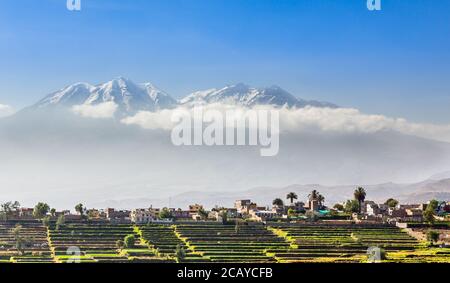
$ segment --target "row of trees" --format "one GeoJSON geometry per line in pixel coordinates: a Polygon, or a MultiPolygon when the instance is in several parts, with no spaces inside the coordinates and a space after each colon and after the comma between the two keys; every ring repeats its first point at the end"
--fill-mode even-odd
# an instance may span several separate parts
{"type": "MultiPolygon", "coordinates": [[[[40,202],[33,208],[33,216],[38,219],[42,219],[49,214],[52,216],[56,216],[56,209],[51,207],[46,203],[40,202]]],[[[21,207],[18,201],[9,201],[0,205],[0,214],[5,221],[14,214],[13,213],[21,207]]],[[[81,215],[85,215],[86,208],[80,203],[75,206],[75,211],[81,215]]]]}
{"type": "MultiPolygon", "coordinates": [[[[320,194],[317,190],[313,190],[308,196],[309,201],[318,201],[319,205],[319,206],[323,206],[324,204],[325,199],[323,195],[320,194]]],[[[292,205],[294,204],[294,200],[298,200],[298,196],[295,192],[291,192],[286,195],[286,199],[289,200],[290,200],[290,204],[292,205]]],[[[280,207],[284,206],[284,203],[282,199],[278,198],[277,198],[273,200],[272,204],[280,207]]],[[[304,204],[303,202],[300,203],[304,204]]]]}

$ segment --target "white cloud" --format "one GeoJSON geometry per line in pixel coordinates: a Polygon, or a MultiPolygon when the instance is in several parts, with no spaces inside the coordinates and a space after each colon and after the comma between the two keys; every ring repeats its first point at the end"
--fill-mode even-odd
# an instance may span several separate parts
{"type": "Polygon", "coordinates": [[[141,111],[137,113],[137,114],[133,116],[127,117],[121,120],[122,123],[129,125],[135,124],[140,126],[146,129],[154,129],[152,130],[158,129],[171,130],[174,125],[171,121],[171,117],[176,109],[170,109],[172,110],[164,109],[166,110],[161,110],[157,112],[141,111]]]}
{"type": "MultiPolygon", "coordinates": [[[[280,130],[291,132],[304,132],[313,131],[343,133],[374,133],[382,131],[394,131],[410,135],[446,142],[450,142],[450,125],[446,124],[442,125],[425,123],[413,123],[401,118],[393,118],[381,115],[365,114],[356,109],[350,108],[340,108],[334,109],[328,108],[307,107],[298,109],[291,109],[285,108],[279,109],[280,113],[280,130]]],[[[153,112],[142,111],[135,115],[121,120],[125,124],[135,124],[147,129],[159,129],[170,130],[175,126],[170,117],[177,111],[186,110],[185,106],[178,108],[153,112]]],[[[222,112],[236,106],[215,104],[205,106],[205,110],[212,109],[218,110],[222,112]]],[[[268,109],[272,107],[264,106],[258,108],[268,109]]]]}
{"type": "Polygon", "coordinates": [[[378,115],[365,114],[356,109],[348,108],[339,108],[335,109],[325,108],[306,107],[306,108],[292,110],[286,109],[281,110],[280,116],[282,125],[281,129],[291,131],[312,130],[316,130],[346,133],[373,133],[381,131],[396,131],[405,134],[417,136],[441,141],[450,142],[450,125],[442,125],[422,123],[413,123],[401,118],[394,118],[378,115]]]}
{"type": "Polygon", "coordinates": [[[83,104],[81,105],[76,105],[72,107],[72,111],[76,114],[77,114],[83,117],[96,118],[112,118],[118,107],[114,102],[110,101],[111,102],[106,102],[94,105],[83,104]]]}
{"type": "Polygon", "coordinates": [[[0,104],[0,118],[3,117],[9,116],[13,114],[14,114],[15,111],[14,110],[11,106],[2,104],[0,104]]]}

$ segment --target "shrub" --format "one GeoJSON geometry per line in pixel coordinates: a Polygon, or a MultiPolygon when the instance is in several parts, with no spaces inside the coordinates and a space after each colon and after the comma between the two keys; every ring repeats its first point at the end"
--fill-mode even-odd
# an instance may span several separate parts
{"type": "Polygon", "coordinates": [[[177,262],[180,262],[185,258],[186,254],[186,253],[183,247],[180,246],[182,245],[177,245],[175,255],[176,253],[177,262]]]}
{"type": "Polygon", "coordinates": [[[124,241],[124,246],[127,248],[133,248],[135,244],[135,236],[131,234],[125,237],[123,243],[124,241]]]}
{"type": "Polygon", "coordinates": [[[432,244],[433,244],[439,240],[440,233],[436,231],[430,230],[427,233],[427,240],[432,244]]]}

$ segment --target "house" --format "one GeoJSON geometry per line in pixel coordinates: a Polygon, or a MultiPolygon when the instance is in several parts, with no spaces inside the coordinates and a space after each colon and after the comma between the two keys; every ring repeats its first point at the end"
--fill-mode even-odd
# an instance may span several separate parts
{"type": "Polygon", "coordinates": [[[274,219],[275,218],[281,217],[281,214],[275,212],[271,210],[250,210],[249,213],[251,219],[261,222],[274,219]]]}
{"type": "Polygon", "coordinates": [[[423,211],[417,208],[413,208],[409,209],[406,209],[406,212],[407,216],[402,219],[402,222],[422,222],[423,220],[423,211]]]}
{"type": "Polygon", "coordinates": [[[133,209],[130,214],[131,222],[138,224],[143,224],[148,223],[156,219],[156,217],[152,210],[148,209],[133,209]]]}
{"type": "Polygon", "coordinates": [[[22,219],[32,219],[33,217],[33,213],[34,209],[32,208],[18,208],[17,210],[18,216],[22,219]]]}
{"type": "Polygon", "coordinates": [[[113,208],[107,208],[106,211],[106,218],[112,222],[117,223],[131,223],[131,219],[130,217],[131,211],[125,210],[116,210],[113,208]]]}
{"type": "Polygon", "coordinates": [[[215,208],[208,214],[208,218],[211,219],[213,219],[219,222],[221,222],[223,221],[222,216],[225,211],[226,215],[227,219],[236,218],[239,216],[239,213],[238,213],[236,208],[215,208]]]}
{"type": "Polygon", "coordinates": [[[105,219],[106,217],[106,212],[103,210],[94,209],[90,209],[86,211],[86,213],[92,220],[92,218],[97,219],[105,219]]]}
{"type": "Polygon", "coordinates": [[[393,208],[390,208],[388,211],[388,215],[393,218],[403,218],[407,216],[406,209],[402,208],[397,209],[393,208]]]}
{"type": "Polygon", "coordinates": [[[380,210],[378,204],[377,204],[373,202],[369,202],[371,203],[366,203],[366,206],[365,211],[366,215],[371,216],[376,216],[376,215],[380,214],[380,210]]]}
{"type": "Polygon", "coordinates": [[[193,204],[195,205],[189,205],[189,215],[191,216],[195,214],[199,214],[197,213],[201,210],[203,210],[203,205],[197,204],[193,204]]]}
{"type": "Polygon", "coordinates": [[[234,206],[239,213],[242,213],[243,210],[247,210],[248,206],[250,206],[252,202],[248,199],[244,199],[246,200],[236,200],[234,206]]]}
{"type": "Polygon", "coordinates": [[[235,206],[237,213],[242,214],[246,214],[246,215],[250,214],[251,211],[268,210],[268,208],[260,206],[259,206],[255,203],[248,200],[243,200],[245,201],[237,201],[235,204],[235,206]]]}
{"type": "Polygon", "coordinates": [[[172,216],[177,219],[186,219],[191,218],[190,213],[192,212],[189,210],[183,210],[179,208],[180,209],[171,209],[172,216]]]}
{"type": "Polygon", "coordinates": [[[317,211],[320,209],[319,201],[317,200],[309,200],[307,204],[305,205],[304,209],[308,210],[317,211]]]}

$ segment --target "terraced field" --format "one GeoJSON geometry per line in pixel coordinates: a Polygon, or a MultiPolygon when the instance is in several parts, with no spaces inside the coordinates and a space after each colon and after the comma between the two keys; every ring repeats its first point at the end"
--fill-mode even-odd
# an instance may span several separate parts
{"type": "Polygon", "coordinates": [[[208,259],[212,262],[231,262],[235,263],[246,262],[250,263],[271,262],[275,262],[275,258],[266,253],[274,249],[287,249],[290,245],[282,238],[277,236],[262,226],[241,226],[237,229],[232,225],[196,225],[176,225],[176,234],[184,241],[190,250],[208,259]]]}
{"type": "Polygon", "coordinates": [[[145,226],[140,226],[139,228],[141,237],[142,237],[153,251],[159,256],[173,261],[176,257],[176,250],[178,246],[184,250],[186,254],[182,262],[208,262],[209,260],[198,254],[189,249],[185,243],[185,242],[180,239],[175,232],[175,227],[170,225],[147,225],[145,226]]]}
{"type": "Polygon", "coordinates": [[[213,223],[132,225],[121,225],[105,223],[94,224],[84,223],[69,223],[57,230],[52,224],[48,229],[38,222],[22,222],[19,229],[15,229],[15,222],[0,223],[0,262],[30,262],[34,263],[57,262],[112,262],[117,263],[140,262],[190,262],[197,263],[210,262],[225,263],[229,262],[238,263],[343,262],[367,262],[367,251],[369,247],[378,247],[386,250],[386,262],[450,262],[450,248],[428,247],[427,243],[418,241],[397,227],[387,226],[339,225],[312,224],[292,225],[272,223],[268,227],[261,225],[225,225],[213,223]],[[128,235],[135,235],[135,245],[131,248],[117,248],[117,241],[124,239],[128,235]],[[23,243],[22,254],[16,246],[18,234],[23,243]],[[184,251],[184,256],[177,256],[177,247],[184,251]]]}
{"type": "Polygon", "coordinates": [[[27,263],[51,263],[53,260],[47,239],[47,229],[41,224],[37,222],[26,222],[20,224],[18,229],[15,222],[6,223],[0,224],[0,262],[27,263]],[[16,237],[21,237],[23,244],[24,254],[21,254],[16,247],[16,237]],[[16,232],[13,231],[16,227],[16,232]]]}
{"type": "Polygon", "coordinates": [[[117,240],[123,240],[126,235],[134,234],[132,225],[115,225],[103,224],[99,225],[89,224],[68,224],[58,230],[52,228],[49,233],[51,242],[51,246],[56,258],[60,262],[65,262],[74,260],[74,256],[82,262],[127,262],[129,258],[118,254],[116,244],[117,240]],[[81,255],[79,258],[77,254],[78,248],[81,255]]]}
{"type": "Polygon", "coordinates": [[[287,227],[279,226],[274,226],[270,228],[274,233],[286,239],[292,246],[288,249],[280,249],[273,251],[273,256],[280,262],[361,262],[367,260],[367,252],[369,247],[374,247],[383,248],[386,252],[413,251],[420,246],[418,241],[411,237],[406,233],[395,227],[383,226],[376,227],[348,226],[341,225],[337,226],[306,225],[304,226],[291,226],[287,227]]]}

